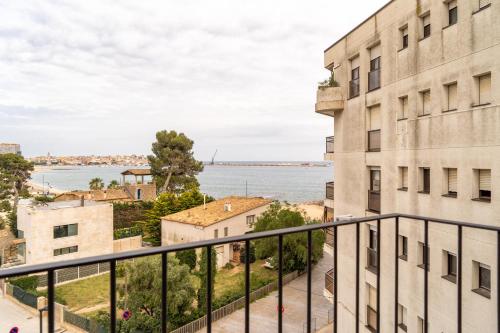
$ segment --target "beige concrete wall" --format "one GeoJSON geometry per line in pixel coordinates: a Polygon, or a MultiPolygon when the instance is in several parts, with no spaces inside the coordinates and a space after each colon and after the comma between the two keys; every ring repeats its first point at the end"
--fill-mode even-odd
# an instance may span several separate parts
{"type": "Polygon", "coordinates": [[[138,235],[140,236],[129,237],[121,239],[115,240],[113,242],[113,252],[121,252],[134,250],[139,249],[142,247],[142,236],[138,235]]]}
{"type": "Polygon", "coordinates": [[[141,191],[141,196],[140,200],[145,201],[151,201],[156,199],[156,184],[154,183],[152,184],[135,184],[125,185],[126,188],[133,197],[134,200],[139,200],[138,195],[138,191],[136,190],[140,189],[141,191]]]}
{"type": "MultiPolygon", "coordinates": [[[[446,5],[440,0],[407,1],[395,0],[325,53],[325,67],[334,63],[336,78],[342,87],[349,87],[350,58],[360,55],[360,97],[345,99],[344,110],[335,112],[334,130],[335,138],[335,215],[365,216],[372,213],[366,212],[369,183],[368,167],[375,166],[381,168],[381,213],[402,212],[500,226],[500,83],[500,25],[493,20],[500,15],[500,8],[496,3],[477,13],[477,1],[458,0],[458,24],[446,28],[446,5]],[[367,153],[367,135],[368,107],[380,104],[381,112],[381,152],[367,153]],[[473,169],[492,169],[492,203],[472,201],[475,196],[473,169]],[[367,77],[369,69],[369,47],[381,44],[381,89],[367,93],[367,77]],[[492,97],[489,105],[475,107],[478,97],[474,76],[490,72],[492,80],[492,97]],[[445,180],[444,168],[458,168],[458,198],[442,197],[445,180]],[[458,111],[445,112],[446,97],[444,85],[453,82],[458,82],[458,111]],[[418,193],[418,167],[431,167],[431,194],[418,193]],[[431,115],[418,118],[418,110],[421,106],[419,91],[431,88],[431,115]],[[431,37],[420,41],[420,15],[431,12],[431,37]],[[408,191],[398,191],[398,166],[408,167],[408,191]],[[408,95],[409,119],[398,121],[399,97],[408,95]],[[409,29],[409,48],[401,50],[400,28],[407,24],[409,29]]],[[[497,273],[495,235],[465,230],[464,236],[463,281],[463,332],[491,332],[496,330],[495,301],[498,290],[494,277],[497,273]],[[474,279],[473,260],[491,265],[492,287],[491,300],[471,292],[474,279]]],[[[442,278],[443,249],[456,253],[456,228],[430,225],[431,267],[429,277],[429,332],[456,332],[456,285],[442,278]]],[[[418,241],[423,241],[423,223],[402,221],[400,233],[409,236],[409,262],[400,261],[400,303],[408,308],[408,333],[416,332],[417,316],[423,317],[423,270],[416,266],[418,241]]],[[[339,331],[354,332],[355,247],[354,227],[344,227],[339,232],[339,331]]],[[[382,332],[394,330],[394,225],[386,222],[383,226],[382,235],[381,303],[382,332]]],[[[366,319],[365,282],[376,286],[376,276],[365,269],[366,261],[367,228],[361,227],[361,289],[360,316],[362,333],[366,319]]]]}
{"type": "Polygon", "coordinates": [[[113,209],[111,203],[98,203],[86,201],[84,207],[74,206],[78,203],[69,201],[69,202],[52,203],[47,206],[18,205],[18,229],[23,230],[26,243],[26,265],[100,255],[113,252],[113,209]],[[78,223],[78,235],[54,239],[53,230],[55,226],[70,224],[78,223]],[[54,250],[71,246],[78,246],[78,252],[58,256],[54,256],[54,250]]]}
{"type": "MultiPolygon", "coordinates": [[[[162,219],[162,245],[167,245],[192,242],[211,239],[214,239],[214,232],[217,228],[219,238],[224,238],[224,228],[228,227],[228,237],[242,235],[252,230],[251,226],[247,225],[246,221],[246,217],[251,215],[260,216],[270,205],[267,205],[254,209],[234,217],[227,219],[206,227],[202,227],[189,224],[170,221],[162,219]]],[[[222,267],[232,259],[232,248],[230,244],[226,244],[221,246],[216,247],[217,255],[217,266],[222,267]]]]}

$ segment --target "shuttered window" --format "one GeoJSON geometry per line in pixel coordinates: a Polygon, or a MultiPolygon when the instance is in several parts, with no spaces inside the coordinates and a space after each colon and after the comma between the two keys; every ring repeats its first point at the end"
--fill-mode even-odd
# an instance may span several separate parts
{"type": "Polygon", "coordinates": [[[408,168],[406,167],[400,167],[400,178],[401,176],[400,184],[400,188],[403,189],[408,189],[408,168]]]}
{"type": "Polygon", "coordinates": [[[400,97],[400,107],[398,117],[398,119],[404,119],[408,118],[408,96],[403,96],[405,97],[400,97]]]}
{"type": "Polygon", "coordinates": [[[431,26],[430,19],[430,15],[428,14],[422,18],[423,32],[422,34],[423,38],[426,38],[430,36],[431,32],[431,26]]]}
{"type": "Polygon", "coordinates": [[[457,169],[450,169],[452,168],[448,169],[448,194],[455,194],[456,196],[457,190],[457,169]]]}
{"type": "Polygon", "coordinates": [[[489,103],[491,102],[491,76],[492,75],[489,74],[481,76],[478,78],[479,88],[479,105],[489,103]]]}
{"type": "Polygon", "coordinates": [[[419,115],[429,115],[431,112],[430,99],[431,95],[430,94],[430,90],[426,90],[428,91],[421,92],[422,106],[421,114],[419,115]]]}
{"type": "Polygon", "coordinates": [[[351,60],[351,69],[358,68],[360,65],[360,59],[358,55],[357,57],[356,57],[352,59],[351,60]]]}
{"type": "Polygon", "coordinates": [[[370,123],[370,130],[377,130],[381,128],[380,110],[380,106],[374,106],[369,109],[370,123]]]}
{"type": "Polygon", "coordinates": [[[447,86],[447,110],[456,110],[457,108],[457,85],[458,84],[454,83],[447,86]]]}
{"type": "Polygon", "coordinates": [[[491,191],[491,170],[479,170],[479,190],[482,191],[491,191]]]}
{"type": "Polygon", "coordinates": [[[377,311],[377,289],[372,286],[368,284],[367,285],[369,290],[368,293],[368,304],[373,310],[377,311]]]}
{"type": "Polygon", "coordinates": [[[479,9],[481,9],[490,4],[490,0],[479,0],[479,9]]]}
{"type": "Polygon", "coordinates": [[[373,60],[380,57],[381,55],[381,49],[380,44],[375,46],[371,48],[370,49],[370,60],[373,60]]]}

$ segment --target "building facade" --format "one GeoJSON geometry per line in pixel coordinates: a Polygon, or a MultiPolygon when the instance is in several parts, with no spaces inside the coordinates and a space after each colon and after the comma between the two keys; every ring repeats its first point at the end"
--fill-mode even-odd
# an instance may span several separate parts
{"type": "MultiPolygon", "coordinates": [[[[484,0],[423,1],[395,0],[390,2],[326,50],[324,54],[325,67],[335,73],[336,85],[318,89],[316,112],[334,118],[335,216],[366,216],[383,213],[404,213],[450,219],[490,225],[500,225],[500,163],[500,24],[494,19],[500,15],[500,2],[484,0]]],[[[429,251],[423,248],[424,236],[423,225],[401,219],[399,230],[399,304],[394,307],[394,228],[388,228],[381,233],[382,262],[376,263],[377,229],[375,224],[361,228],[361,277],[360,332],[391,332],[397,324],[401,332],[423,332],[423,262],[429,260],[429,314],[427,332],[455,332],[457,317],[454,305],[457,301],[456,282],[457,227],[429,225],[429,251]],[[380,330],[373,326],[373,319],[379,309],[383,313],[380,330]],[[382,295],[380,309],[374,304],[373,295],[380,286],[382,295]],[[375,275],[379,269],[381,275],[379,287],[375,275]],[[393,321],[397,306],[398,322],[393,321]]],[[[498,286],[493,278],[496,273],[496,235],[475,233],[463,235],[463,321],[464,332],[492,332],[496,330],[496,314],[498,286]]],[[[355,309],[353,291],[356,287],[352,275],[356,271],[353,247],[355,236],[354,229],[339,232],[339,274],[337,282],[340,332],[352,332],[355,309]]]]}
{"type": "MultiPolygon", "coordinates": [[[[241,235],[253,230],[253,226],[257,219],[270,205],[271,201],[266,199],[255,197],[250,198],[233,196],[214,201],[207,204],[166,216],[162,218],[162,245],[168,245],[241,235]]],[[[240,243],[235,243],[231,244],[226,244],[215,247],[217,255],[217,267],[222,267],[231,261],[236,263],[240,263],[240,243]]]]}
{"type": "Polygon", "coordinates": [[[21,148],[19,144],[4,143],[0,143],[0,154],[6,154],[11,153],[21,155],[21,148]]]}

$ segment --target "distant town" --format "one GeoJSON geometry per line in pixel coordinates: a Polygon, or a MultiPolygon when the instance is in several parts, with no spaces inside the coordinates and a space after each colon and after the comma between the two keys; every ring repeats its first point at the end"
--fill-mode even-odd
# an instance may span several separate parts
{"type": "Polygon", "coordinates": [[[49,154],[46,156],[40,156],[28,158],[28,160],[32,162],[36,165],[56,165],[77,166],[100,165],[116,165],[139,166],[148,166],[148,161],[146,155],[116,155],[98,156],[94,155],[86,156],[52,156],[49,154]]]}

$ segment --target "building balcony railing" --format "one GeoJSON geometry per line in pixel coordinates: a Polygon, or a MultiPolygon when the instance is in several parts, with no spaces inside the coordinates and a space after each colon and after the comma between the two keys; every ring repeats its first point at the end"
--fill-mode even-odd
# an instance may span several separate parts
{"type": "Polygon", "coordinates": [[[333,276],[333,268],[331,269],[325,273],[325,289],[331,294],[333,294],[333,283],[334,285],[333,276]]]}
{"type": "Polygon", "coordinates": [[[380,201],[380,191],[373,191],[369,190],[368,193],[368,210],[376,213],[380,213],[381,210],[380,209],[381,206],[380,201]]]}
{"type": "Polygon", "coordinates": [[[326,198],[332,200],[334,200],[334,182],[327,182],[326,185],[326,198]]]}
{"type": "Polygon", "coordinates": [[[353,98],[359,96],[360,92],[360,82],[359,78],[357,79],[351,80],[349,83],[349,98],[353,98]]]}
{"type": "Polygon", "coordinates": [[[380,82],[381,72],[379,68],[378,70],[374,70],[369,72],[368,75],[368,91],[371,91],[380,88],[380,82]]]}
{"type": "Polygon", "coordinates": [[[334,116],[335,111],[342,111],[344,108],[344,95],[342,87],[319,87],[317,93],[317,98],[315,108],[315,112],[333,117],[334,116]]]}
{"type": "Polygon", "coordinates": [[[380,152],[381,150],[381,130],[371,130],[369,131],[368,132],[368,151],[371,152],[380,152]]]}
{"type": "MultiPolygon", "coordinates": [[[[328,285],[325,278],[325,287],[332,288],[333,300],[333,332],[339,333],[337,317],[345,304],[338,306],[339,302],[337,290],[338,274],[354,275],[355,288],[343,290],[352,296],[352,303],[359,305],[351,309],[354,320],[351,327],[344,327],[342,332],[358,332],[362,325],[379,332],[396,332],[399,321],[398,312],[394,310],[400,302],[399,253],[399,228],[401,220],[421,225],[423,232],[423,246],[428,247],[433,232],[442,233],[440,228],[433,229],[428,227],[434,225],[445,225],[457,231],[446,236],[456,241],[456,296],[449,309],[453,306],[456,314],[453,318],[457,333],[461,332],[464,325],[471,325],[470,319],[477,315],[468,311],[483,311],[493,314],[491,306],[500,307],[500,293],[496,290],[491,290],[491,301],[485,302],[473,309],[464,306],[463,294],[469,289],[463,282],[462,266],[465,262],[463,246],[473,246],[475,251],[482,251],[480,243],[463,242],[463,232],[474,239],[473,233],[481,234],[492,233],[496,236],[495,247],[500,250],[500,226],[463,222],[405,214],[386,214],[318,224],[309,224],[298,227],[251,233],[237,236],[116,253],[92,257],[27,266],[20,266],[0,270],[0,279],[40,273],[47,273],[47,311],[48,333],[55,333],[55,275],[57,270],[103,263],[109,264],[110,275],[109,282],[109,333],[118,332],[116,313],[120,313],[117,298],[117,261],[156,255],[161,256],[160,267],[159,310],[161,321],[159,332],[168,333],[168,318],[167,305],[172,295],[168,292],[167,254],[190,249],[206,249],[207,253],[211,253],[213,248],[220,245],[243,242],[248,249],[251,241],[273,237],[277,238],[277,275],[278,279],[277,308],[283,309],[283,240],[285,236],[300,233],[307,234],[305,309],[305,332],[311,333],[314,328],[314,320],[312,310],[312,234],[314,230],[333,229],[334,237],[345,235],[350,240],[354,232],[354,254],[356,270],[352,270],[338,261],[337,238],[333,244],[333,271],[328,276],[328,285]],[[366,297],[361,291],[362,277],[360,269],[362,226],[374,223],[377,227],[377,240],[376,263],[381,262],[382,256],[387,266],[394,265],[383,276],[385,289],[384,293],[390,293],[390,297],[383,296],[381,290],[381,269],[376,271],[375,293],[373,303],[366,307],[366,319],[362,315],[366,297]],[[381,327],[381,316],[392,317],[383,321],[381,327]],[[392,249],[383,254],[380,249],[392,249]],[[382,238],[382,232],[387,232],[387,237],[382,238]],[[466,322],[463,317],[469,318],[466,322]]],[[[427,269],[419,270],[423,281],[423,288],[413,288],[412,292],[422,294],[422,312],[414,315],[422,318],[424,330],[428,327],[430,303],[436,300],[428,295],[433,291],[429,279],[434,278],[427,269]]],[[[245,332],[250,332],[251,301],[250,294],[250,251],[246,251],[244,267],[244,319],[242,323],[245,332]]],[[[212,332],[212,323],[219,318],[212,311],[212,288],[206,288],[206,306],[208,315],[204,324],[208,333],[212,332]]],[[[200,283],[205,286],[213,285],[212,271],[208,268],[206,276],[200,283]]],[[[284,317],[282,311],[277,311],[277,331],[282,333],[284,317]]],[[[499,272],[500,256],[489,264],[492,272],[499,272]]],[[[490,275],[494,282],[490,284],[496,289],[500,284],[500,274],[490,275]]],[[[496,315],[489,317],[489,321],[500,325],[500,312],[495,311],[496,315]]],[[[208,255],[206,261],[209,268],[212,264],[212,256],[208,255]]],[[[430,264],[427,260],[424,264],[428,269],[430,264]]],[[[487,281],[489,289],[489,274],[487,281]]]]}

